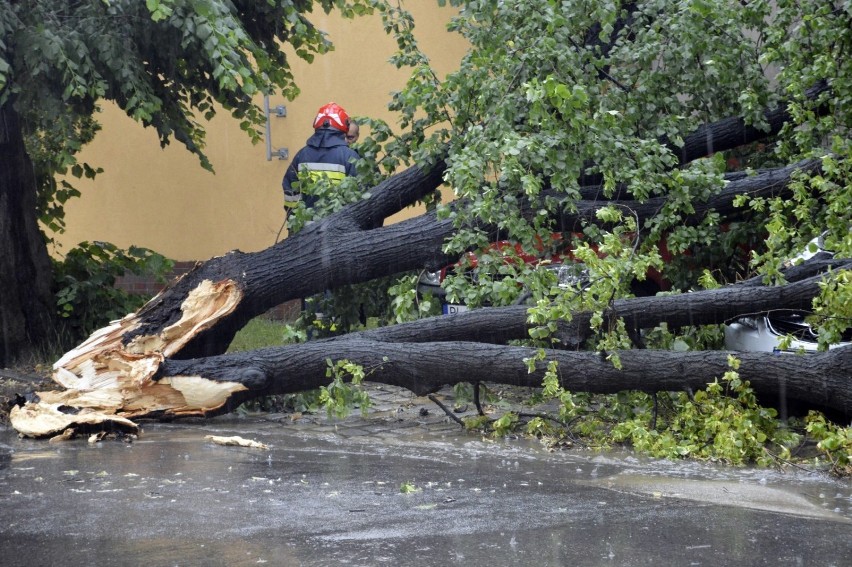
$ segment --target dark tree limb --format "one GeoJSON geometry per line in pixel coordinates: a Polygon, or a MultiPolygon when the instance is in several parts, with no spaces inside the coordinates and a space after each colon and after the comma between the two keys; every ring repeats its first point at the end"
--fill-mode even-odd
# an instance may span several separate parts
{"type": "MultiPolygon", "coordinates": [[[[611,316],[623,318],[629,327],[640,329],[654,327],[665,321],[671,326],[723,324],[739,316],[766,312],[777,309],[810,310],[812,300],[819,292],[820,274],[798,280],[798,274],[807,274],[811,271],[797,268],[787,269],[797,280],[782,286],[770,286],[754,285],[760,278],[712,290],[704,290],[676,295],[631,298],[614,301],[607,312],[611,316]]],[[[515,305],[504,307],[489,307],[360,332],[358,336],[365,339],[387,342],[473,341],[487,343],[504,344],[511,340],[528,339],[527,306],[515,305]]],[[[589,337],[591,332],[589,324],[593,312],[576,312],[571,321],[560,322],[557,334],[563,344],[575,348],[589,337]]],[[[837,269],[852,269],[852,261],[831,260],[830,265],[837,269]]],[[[824,266],[826,261],[818,260],[807,266],[824,266]]]]}
{"type": "MultiPolygon", "coordinates": [[[[206,414],[221,413],[252,397],[297,392],[327,384],[326,359],[346,359],[362,365],[368,373],[368,380],[404,387],[419,395],[432,393],[449,384],[479,381],[529,387],[541,387],[546,364],[539,364],[533,373],[529,373],[524,359],[534,357],[537,349],[457,341],[429,343],[387,343],[354,338],[344,341],[330,341],[185,361],[165,361],[158,379],[199,376],[212,381],[244,384],[246,389],[206,414]]],[[[757,394],[772,400],[782,392],[791,400],[804,401],[812,407],[830,408],[847,416],[852,415],[852,347],[843,347],[824,353],[804,355],[778,355],[771,353],[709,351],[689,352],[634,350],[618,352],[623,368],[617,369],[597,353],[550,350],[546,351],[547,359],[559,361],[561,385],[568,390],[598,393],[613,393],[625,390],[652,392],[702,389],[729,370],[727,357],[734,354],[741,362],[739,372],[742,379],[750,380],[757,394]]]]}
{"type": "Polygon", "coordinates": [[[236,332],[251,319],[284,302],[348,284],[366,281],[390,274],[419,269],[426,265],[444,265],[451,259],[441,252],[441,245],[454,230],[451,221],[439,221],[430,213],[389,226],[367,230],[389,215],[415,202],[439,186],[444,165],[441,161],[428,171],[413,167],[385,181],[372,191],[371,197],[310,225],[297,234],[265,250],[255,253],[232,252],[201,264],[140,310],[121,332],[120,342],[126,347],[133,343],[168,342],[162,335],[186,317],[185,303],[203,293],[208,302],[212,291],[198,291],[204,281],[218,284],[217,293],[229,295],[220,301],[230,305],[226,312],[218,312],[215,319],[204,324],[169,356],[194,357],[224,352],[236,332]]]}
{"type": "MultiPolygon", "coordinates": [[[[778,106],[764,111],[764,118],[767,124],[768,129],[759,129],[746,123],[744,119],[739,117],[725,119],[702,126],[685,138],[683,146],[679,148],[673,144],[668,144],[681,163],[687,163],[696,159],[718,152],[732,149],[773,136],[780,132],[784,125],[791,122],[791,116],[788,110],[788,103],[782,102],[778,106]]],[[[806,98],[812,101],[816,101],[831,90],[826,81],[821,81],[806,91],[806,98]]],[[[827,105],[824,105],[817,110],[823,114],[828,111],[827,105]]]]}
{"type": "MultiPolygon", "coordinates": [[[[675,144],[666,138],[660,140],[678,159],[679,165],[684,165],[695,160],[772,137],[779,133],[784,125],[793,122],[788,109],[789,101],[782,101],[778,104],[764,110],[763,116],[768,128],[760,129],[746,123],[742,117],[730,117],[700,126],[694,131],[684,136],[682,145],[675,144]]],[[[602,182],[602,176],[598,174],[582,176],[582,185],[589,186],[584,192],[583,198],[590,199],[604,196],[598,192],[594,188],[602,182]]],[[[813,104],[832,91],[826,81],[820,81],[805,92],[805,98],[813,104]]],[[[813,110],[818,115],[824,115],[830,111],[829,104],[819,104],[813,110]]],[[[624,191],[617,196],[612,197],[617,199],[630,198],[624,191]]]]}
{"type": "MultiPolygon", "coordinates": [[[[725,188],[705,202],[692,201],[692,213],[678,220],[683,224],[698,224],[710,210],[718,212],[722,218],[730,218],[742,214],[742,210],[734,207],[734,201],[737,196],[746,195],[753,197],[773,197],[788,194],[787,188],[794,174],[799,172],[812,173],[819,170],[821,160],[804,160],[795,164],[761,173],[753,176],[748,176],[729,182],[725,188]]],[[[665,197],[655,197],[641,202],[633,200],[587,201],[578,201],[573,204],[573,208],[566,207],[560,218],[560,228],[564,231],[574,231],[580,225],[582,220],[594,221],[596,212],[603,207],[610,206],[622,207],[629,210],[641,220],[651,219],[662,211],[668,201],[665,197]]],[[[558,198],[558,193],[548,193],[547,195],[558,198]]]]}
{"type": "MultiPolygon", "coordinates": [[[[119,427],[134,426],[130,419],[211,416],[231,411],[243,402],[261,396],[298,392],[329,384],[326,359],[347,360],[362,365],[371,381],[404,387],[421,396],[460,382],[482,381],[525,387],[540,387],[547,364],[541,363],[530,373],[524,360],[535,356],[538,349],[457,341],[429,343],[389,343],[353,338],[343,341],[326,341],[188,360],[166,360],[161,367],[155,380],[137,385],[138,391],[122,391],[112,412],[105,414],[101,408],[82,406],[80,392],[42,393],[41,410],[32,405],[12,409],[12,420],[19,432],[34,436],[54,435],[74,424],[97,418],[119,427]],[[44,428],[44,412],[50,410],[52,428],[44,428]],[[73,415],[63,414],[62,407],[78,407],[73,415]]],[[[607,394],[631,389],[646,392],[699,390],[719,378],[728,370],[728,355],[740,359],[739,377],[750,381],[757,394],[767,400],[777,400],[783,394],[785,403],[802,402],[813,408],[825,408],[844,417],[852,416],[852,347],[843,347],[824,353],[805,355],[778,355],[771,353],[709,351],[687,352],[636,350],[618,352],[622,366],[619,370],[597,353],[550,350],[545,352],[548,360],[558,361],[561,385],[568,390],[607,394]]]]}

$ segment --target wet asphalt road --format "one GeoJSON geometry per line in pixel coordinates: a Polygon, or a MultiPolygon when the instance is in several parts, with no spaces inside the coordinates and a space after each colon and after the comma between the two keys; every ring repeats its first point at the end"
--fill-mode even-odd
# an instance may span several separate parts
{"type": "Polygon", "coordinates": [[[726,468],[703,464],[637,460],[625,454],[603,455],[578,451],[547,452],[537,443],[519,440],[493,442],[460,431],[455,425],[351,419],[342,424],[293,424],[288,420],[224,417],[205,423],[147,424],[141,437],[130,445],[116,440],[89,445],[85,439],[57,444],[18,438],[12,429],[0,429],[0,563],[4,566],[75,565],[218,566],[277,565],[463,565],[467,567],[510,565],[852,565],[852,485],[821,474],[726,468]],[[269,450],[221,446],[204,439],[210,435],[237,435],[269,444],[269,450]],[[415,490],[401,493],[403,482],[415,490]]]}

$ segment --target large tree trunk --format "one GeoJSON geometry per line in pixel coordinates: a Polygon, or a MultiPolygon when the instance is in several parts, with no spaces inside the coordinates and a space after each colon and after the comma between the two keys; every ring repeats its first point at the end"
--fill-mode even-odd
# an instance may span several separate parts
{"type": "MultiPolygon", "coordinates": [[[[539,363],[531,374],[524,359],[535,357],[537,349],[461,341],[420,343],[389,343],[354,337],[343,341],[327,341],[184,361],[170,360],[163,365],[157,381],[175,383],[184,379],[201,377],[234,389],[233,399],[226,399],[221,406],[187,413],[195,415],[212,415],[232,410],[242,401],[261,395],[291,393],[326,385],[327,359],[346,359],[364,366],[369,380],[404,387],[421,396],[460,382],[485,382],[534,387],[542,386],[546,363],[539,363]],[[246,388],[237,391],[236,383],[246,388]]],[[[757,393],[771,399],[782,395],[791,401],[803,401],[812,407],[828,408],[852,417],[852,346],[823,353],[803,356],[768,353],[711,351],[681,352],[638,349],[618,352],[622,367],[618,369],[600,353],[582,351],[546,350],[547,359],[559,361],[561,385],[568,390],[601,393],[635,390],[646,392],[696,390],[704,388],[728,370],[728,354],[740,358],[739,376],[751,382],[757,393]]],[[[186,408],[172,410],[162,407],[165,414],[180,415],[186,408]]]]}
{"type": "Polygon", "coordinates": [[[25,149],[20,118],[10,104],[0,105],[0,367],[9,364],[34,345],[43,345],[52,328],[53,300],[51,289],[51,265],[44,239],[39,230],[36,205],[37,188],[32,165],[25,149]]]}
{"type": "MultiPolygon", "coordinates": [[[[135,431],[133,419],[146,418],[207,417],[231,411],[244,401],[261,396],[298,392],[329,384],[326,360],[347,360],[364,366],[369,380],[404,387],[422,396],[458,382],[485,382],[534,387],[541,387],[546,364],[541,363],[530,373],[524,359],[534,357],[538,349],[461,341],[418,343],[393,343],[354,337],[343,340],[329,340],[198,359],[164,361],[154,379],[122,384],[122,388],[98,387],[95,392],[74,390],[42,393],[40,403],[12,409],[12,421],[18,432],[35,437],[55,435],[70,427],[83,428],[108,425],[135,431]]],[[[828,409],[844,417],[852,416],[852,347],[843,347],[824,353],[802,356],[767,353],[706,351],[682,352],[637,349],[618,353],[622,367],[618,369],[598,352],[546,350],[547,359],[559,361],[561,385],[568,390],[601,393],[635,390],[646,392],[700,390],[727,372],[729,354],[741,359],[739,373],[765,400],[788,404],[802,402],[812,408],[828,409]]]]}

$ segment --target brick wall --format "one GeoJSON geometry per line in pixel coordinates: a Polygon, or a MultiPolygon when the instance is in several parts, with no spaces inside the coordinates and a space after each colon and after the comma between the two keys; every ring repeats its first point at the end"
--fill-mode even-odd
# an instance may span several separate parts
{"type": "MultiPolygon", "coordinates": [[[[140,276],[133,274],[117,277],[115,287],[128,292],[133,293],[152,296],[160,292],[166,286],[159,283],[151,276],[140,276]]],[[[175,262],[173,270],[165,279],[169,282],[174,280],[174,279],[187,273],[195,266],[196,262],[190,261],[184,262],[175,262]]]]}
{"type": "MultiPolygon", "coordinates": [[[[164,289],[165,285],[157,282],[153,276],[140,276],[133,274],[117,277],[115,287],[128,292],[152,297],[164,289]]],[[[301,300],[297,299],[284,303],[269,310],[264,316],[277,320],[290,321],[295,320],[301,312],[301,300]]],[[[170,282],[187,273],[197,264],[193,261],[185,261],[183,262],[175,262],[172,272],[166,277],[166,281],[170,282]]]]}

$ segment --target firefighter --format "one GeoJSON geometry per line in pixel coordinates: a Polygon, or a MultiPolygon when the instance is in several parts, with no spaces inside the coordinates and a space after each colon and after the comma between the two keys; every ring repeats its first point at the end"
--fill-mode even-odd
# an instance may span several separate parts
{"type": "Polygon", "coordinates": [[[333,101],[320,108],[313,122],[315,132],[307,141],[305,146],[297,152],[287,169],[282,183],[285,197],[285,208],[295,207],[301,199],[306,208],[313,208],[318,198],[313,195],[302,195],[297,184],[300,173],[306,172],[313,179],[323,176],[333,182],[338,182],[347,176],[356,176],[355,161],[361,157],[350,148],[346,139],[352,122],[345,110],[333,101]]]}

